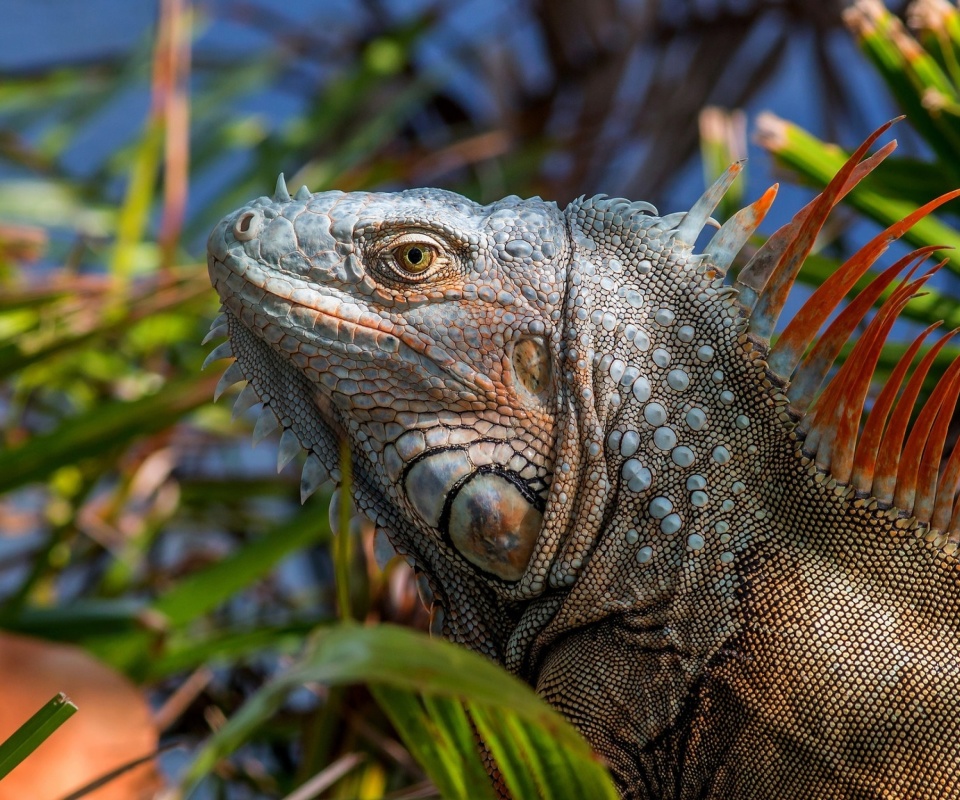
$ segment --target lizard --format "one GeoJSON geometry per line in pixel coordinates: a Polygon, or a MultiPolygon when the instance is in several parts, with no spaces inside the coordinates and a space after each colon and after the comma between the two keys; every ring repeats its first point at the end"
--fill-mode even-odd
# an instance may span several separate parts
{"type": "Polygon", "coordinates": [[[869,154],[889,122],[866,140],[820,194],[760,246],[733,280],[727,273],[773,202],[776,186],[726,221],[702,247],[697,242],[742,166],[734,163],[689,210],[663,216],[649,203],[605,196],[581,197],[567,205],[512,196],[486,206],[439,188],[377,193],[289,191],[281,174],[273,197],[259,197],[224,217],[208,237],[208,270],[223,305],[207,339],[227,336],[207,360],[233,358],[216,391],[245,380],[236,408],[263,404],[253,439],[280,429],[278,467],[304,452],[300,494],[305,499],[329,478],[341,482],[340,442],[346,442],[352,458],[352,502],[427,582],[437,632],[507,667],[574,723],[608,765],[624,798],[939,798],[960,795],[960,503],[960,447],[938,472],[960,386],[960,360],[948,367],[910,427],[910,414],[947,334],[928,347],[933,325],[912,342],[878,395],[867,399],[882,346],[901,309],[946,261],[930,266],[931,246],[898,259],[830,317],[895,238],[960,190],[932,201],[874,237],[819,287],[771,345],[787,295],[829,212],[897,146],[895,140],[869,154]]]}

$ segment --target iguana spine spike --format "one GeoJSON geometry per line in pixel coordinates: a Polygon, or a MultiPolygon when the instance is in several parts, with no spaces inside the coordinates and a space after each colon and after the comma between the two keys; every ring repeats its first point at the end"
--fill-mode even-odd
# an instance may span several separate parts
{"type": "Polygon", "coordinates": [[[278,428],[280,424],[276,415],[270,407],[265,405],[258,418],[252,434],[252,442],[254,445],[258,444],[271,433],[278,428]]]}
{"type": "MultiPolygon", "coordinates": [[[[768,341],[797,274],[830,212],[853,186],[880,163],[880,159],[861,161],[869,148],[891,125],[892,120],[874,131],[851,156],[818,197],[796,215],[780,238],[773,236],[770,257],[761,257],[762,248],[740,274],[740,282],[752,287],[759,295],[756,306],[752,309],[750,331],[768,341]],[[857,166],[869,166],[869,169],[857,170],[857,166]]],[[[896,145],[892,142],[875,155],[892,152],[896,145]]]]}
{"type": "MultiPolygon", "coordinates": [[[[850,275],[856,275],[854,282],[887,248],[891,242],[899,238],[921,219],[940,206],[960,195],[960,188],[942,195],[917,209],[879,234],[853,256],[850,260],[853,264],[850,275]],[[858,268],[860,273],[856,274],[858,268]]],[[[774,274],[772,291],[764,291],[755,311],[759,319],[765,321],[754,331],[759,335],[765,330],[767,339],[778,318],[787,294],[802,263],[802,258],[793,272],[786,270],[774,274]]],[[[836,281],[841,283],[845,279],[850,280],[842,268],[836,275],[842,275],[836,281]]]]}
{"type": "Polygon", "coordinates": [[[645,229],[661,231],[666,238],[674,238],[676,234],[676,228],[685,216],[685,212],[676,212],[659,218],[655,217],[649,218],[649,222],[642,224],[645,229]]]}
{"type": "Polygon", "coordinates": [[[946,529],[950,531],[950,535],[951,541],[956,542],[958,537],[957,532],[960,528],[960,498],[958,498],[954,508],[952,517],[946,529]]]}
{"type": "MultiPolygon", "coordinates": [[[[960,446],[955,446],[945,465],[936,492],[936,501],[931,520],[933,526],[942,530],[954,531],[957,527],[951,524],[951,518],[954,504],[960,484],[960,446]]],[[[955,409],[946,405],[941,412],[949,420],[952,416],[955,409]]]]}
{"type": "Polygon", "coordinates": [[[374,537],[373,548],[374,558],[379,568],[383,571],[392,559],[398,555],[397,550],[389,540],[387,532],[382,528],[377,528],[374,537]]]}
{"type": "Polygon", "coordinates": [[[778,192],[779,184],[774,184],[765,191],[758,200],[739,211],[723,224],[704,249],[703,254],[713,261],[714,265],[725,273],[747,240],[762,222],[769,210],[778,192]]]}
{"type": "Polygon", "coordinates": [[[329,477],[328,473],[319,457],[314,453],[309,453],[305,460],[301,475],[300,492],[301,504],[305,503],[306,501],[329,477]]]}
{"type": "Polygon", "coordinates": [[[429,610],[429,631],[432,636],[439,637],[445,635],[446,621],[446,612],[443,606],[438,603],[434,603],[429,610]]]}
{"type": "MultiPolygon", "coordinates": [[[[655,217],[660,215],[657,209],[652,203],[644,201],[627,201],[631,212],[635,214],[650,215],[655,217]]],[[[581,201],[585,199],[585,196],[581,196],[581,201]]]]}
{"type": "Polygon", "coordinates": [[[201,342],[201,345],[205,345],[215,339],[226,337],[228,334],[228,327],[225,323],[210,329],[201,342]]]}
{"type": "Polygon", "coordinates": [[[214,401],[216,402],[223,393],[231,386],[241,381],[246,380],[246,376],[238,362],[234,361],[227,369],[218,382],[214,392],[214,401]]]}
{"type": "Polygon", "coordinates": [[[201,369],[205,369],[210,364],[215,361],[234,357],[232,344],[229,340],[222,343],[209,353],[202,364],[201,369]]]}
{"type": "Polygon", "coordinates": [[[912,283],[903,283],[888,299],[874,317],[846,360],[817,403],[817,426],[823,430],[829,427],[829,435],[821,435],[817,453],[817,465],[829,471],[840,482],[847,483],[850,478],[859,422],[877,361],[888,334],[901,310],[911,298],[920,281],[912,283]]]}
{"type": "MultiPolygon", "coordinates": [[[[903,257],[879,275],[848,304],[828,327],[798,368],[792,365],[793,353],[802,354],[828,314],[834,310],[826,300],[821,320],[812,319],[804,330],[788,327],[780,337],[791,335],[793,342],[788,341],[780,351],[781,357],[768,360],[771,369],[785,379],[793,373],[788,394],[793,408],[802,413],[810,406],[845,343],[899,272],[914,259],[919,259],[904,278],[904,283],[909,282],[916,270],[924,263],[930,252],[938,248],[932,247],[918,250],[903,257]]],[[[817,296],[816,291],[803,307],[812,306],[817,296]]]]}
{"type": "Polygon", "coordinates": [[[310,199],[312,195],[306,185],[302,185],[295,195],[295,199],[299,201],[304,202],[310,199]]]}
{"type": "Polygon", "coordinates": [[[941,405],[950,393],[960,362],[954,361],[946,371],[920,412],[913,426],[901,455],[894,498],[895,505],[912,512],[921,520],[929,520],[929,509],[926,516],[917,512],[918,491],[922,458],[926,455],[935,459],[933,465],[938,468],[944,443],[942,437],[938,445],[932,434],[934,425],[941,405]]]}
{"type": "Polygon", "coordinates": [[[237,399],[234,405],[232,413],[232,419],[235,420],[242,414],[253,406],[260,402],[259,396],[252,383],[247,383],[244,387],[237,399]]]}
{"type": "Polygon", "coordinates": [[[741,160],[728,166],[724,172],[701,196],[684,216],[675,230],[675,239],[688,245],[693,246],[708,220],[710,215],[720,202],[734,181],[742,171],[745,162],[741,160]]]}
{"type": "Polygon", "coordinates": [[[273,199],[274,201],[283,202],[290,201],[291,197],[286,185],[284,174],[281,172],[278,176],[273,199]]]}
{"type": "Polygon", "coordinates": [[[909,420],[924,380],[934,360],[940,351],[957,332],[956,328],[944,335],[921,360],[911,376],[895,409],[880,444],[872,490],[873,495],[883,502],[892,503],[899,472],[902,449],[909,420]]]}
{"type": "Polygon", "coordinates": [[[332,494],[328,508],[328,521],[332,534],[337,535],[343,533],[340,528],[340,522],[341,516],[340,507],[343,500],[343,492],[341,486],[337,486],[332,494]]]}
{"type": "MultiPolygon", "coordinates": [[[[804,352],[824,322],[858,281],[886,249],[890,239],[886,238],[889,228],[859,250],[821,284],[792,319],[771,349],[768,364],[780,376],[790,376],[804,352]]],[[[914,252],[896,262],[894,275],[904,266],[915,258],[942,248],[935,246],[930,246],[914,252]]]]}
{"type": "MultiPolygon", "coordinates": [[[[938,475],[949,428],[960,392],[960,359],[956,359],[951,365],[939,383],[928,403],[933,401],[934,396],[939,396],[938,408],[935,422],[927,440],[918,470],[918,486],[914,512],[919,518],[931,521],[938,499],[938,475]]],[[[955,490],[950,493],[951,503],[955,494],[955,490]]]]}
{"type": "Polygon", "coordinates": [[[285,428],[281,436],[278,452],[277,469],[278,474],[302,449],[296,434],[290,428],[285,428]]]}
{"type": "Polygon", "coordinates": [[[927,327],[913,342],[897,364],[875,401],[863,429],[857,447],[851,481],[858,491],[869,493],[872,489],[879,450],[885,425],[894,401],[907,372],[921,346],[932,331],[941,326],[943,322],[936,322],[927,327]]]}

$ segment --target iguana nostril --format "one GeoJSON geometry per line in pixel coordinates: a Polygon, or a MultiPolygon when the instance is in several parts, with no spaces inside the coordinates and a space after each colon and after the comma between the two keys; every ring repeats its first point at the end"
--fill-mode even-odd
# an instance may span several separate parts
{"type": "Polygon", "coordinates": [[[240,241],[246,241],[252,239],[256,236],[259,225],[256,224],[259,215],[254,211],[247,211],[239,216],[234,224],[233,231],[235,238],[240,241]]]}

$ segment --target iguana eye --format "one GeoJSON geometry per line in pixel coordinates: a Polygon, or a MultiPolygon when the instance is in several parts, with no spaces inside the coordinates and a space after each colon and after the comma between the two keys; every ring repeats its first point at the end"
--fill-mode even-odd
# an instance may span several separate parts
{"type": "Polygon", "coordinates": [[[399,267],[405,272],[413,274],[420,274],[427,270],[434,262],[438,254],[436,248],[428,244],[422,243],[406,243],[393,250],[395,259],[399,267]]]}

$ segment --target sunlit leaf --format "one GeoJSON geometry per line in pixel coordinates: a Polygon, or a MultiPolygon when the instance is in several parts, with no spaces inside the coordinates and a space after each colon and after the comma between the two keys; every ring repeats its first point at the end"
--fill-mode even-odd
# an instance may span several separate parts
{"type": "Polygon", "coordinates": [[[422,765],[448,797],[477,797],[489,792],[489,783],[476,769],[478,754],[471,748],[456,754],[450,751],[465,744],[465,714],[479,710],[478,722],[495,736],[501,755],[514,725],[522,731],[516,744],[526,744],[523,759],[505,757],[497,763],[509,787],[536,788],[536,793],[524,797],[565,798],[614,798],[618,796],[605,769],[573,727],[523,683],[480,656],[449,643],[394,626],[363,627],[347,624],[320,630],[305,657],[253,696],[202,749],[184,779],[193,785],[212,769],[219,759],[229,755],[281,706],[289,692],[306,681],[331,685],[362,682],[390,688],[377,696],[389,714],[411,726],[398,731],[416,750],[422,765]],[[429,705],[427,698],[444,701],[439,705],[429,705]],[[453,771],[450,758],[459,759],[453,771]],[[428,730],[435,735],[426,742],[428,730]]]}

